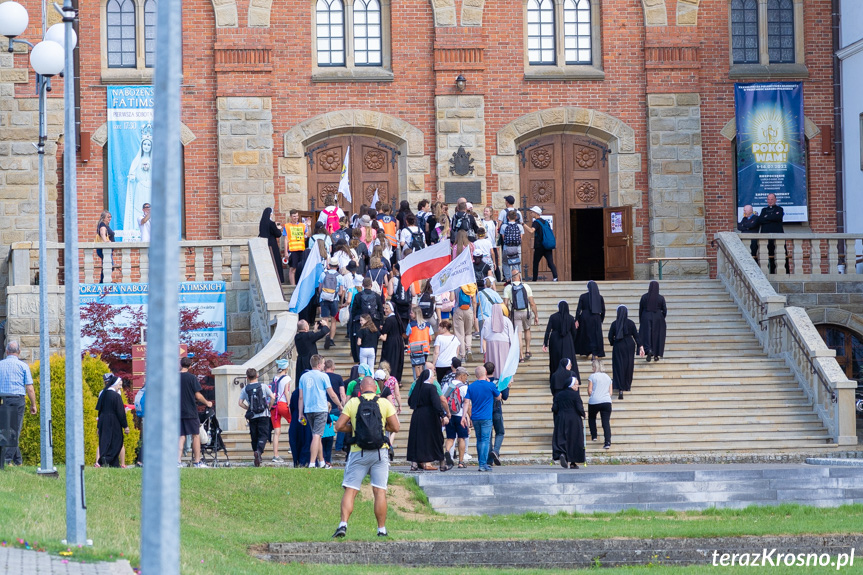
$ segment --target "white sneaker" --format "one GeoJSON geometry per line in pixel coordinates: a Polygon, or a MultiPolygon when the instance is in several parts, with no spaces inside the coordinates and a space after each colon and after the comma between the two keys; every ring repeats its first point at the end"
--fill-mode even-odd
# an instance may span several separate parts
{"type": "Polygon", "coordinates": [[[276,456],[272,458],[271,461],[275,463],[284,463],[284,459],[283,458],[279,456],[276,456]]]}
{"type": "Polygon", "coordinates": [[[187,466],[184,463],[180,462],[178,462],[178,468],[183,468],[187,466]]]}
{"type": "Polygon", "coordinates": [[[465,453],[464,459],[465,461],[469,461],[473,459],[472,457],[469,453],[465,453]]]}
{"type": "Polygon", "coordinates": [[[203,461],[199,461],[199,462],[192,465],[192,467],[197,468],[208,468],[208,466],[203,461]]]}

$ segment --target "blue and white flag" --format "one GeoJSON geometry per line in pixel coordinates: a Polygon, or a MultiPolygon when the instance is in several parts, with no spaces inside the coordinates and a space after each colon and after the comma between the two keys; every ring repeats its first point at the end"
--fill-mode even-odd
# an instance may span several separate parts
{"type": "Polygon", "coordinates": [[[352,198],[350,190],[349,173],[349,159],[350,147],[348,146],[347,148],[339,183],[338,189],[338,193],[342,195],[348,202],[352,202],[352,198]]]}
{"type": "Polygon", "coordinates": [[[323,269],[323,262],[317,242],[313,242],[306,261],[296,287],[291,297],[289,305],[289,312],[298,313],[308,305],[312,298],[318,286],[318,282],[323,269]]]}
{"type": "Polygon", "coordinates": [[[500,376],[498,380],[498,389],[501,391],[510,386],[519,365],[520,347],[520,339],[517,331],[513,329],[510,334],[510,346],[509,353],[500,372],[500,376]]]}

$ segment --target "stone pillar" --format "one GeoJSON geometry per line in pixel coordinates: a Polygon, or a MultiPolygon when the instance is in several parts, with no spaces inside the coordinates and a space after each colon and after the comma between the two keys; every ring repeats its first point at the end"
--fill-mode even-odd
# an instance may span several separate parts
{"type": "MultiPolygon", "coordinates": [[[[435,97],[436,116],[437,152],[437,171],[438,193],[445,193],[448,184],[458,184],[471,182],[478,183],[481,193],[479,205],[486,205],[486,160],[485,137],[484,97],[480,95],[447,95],[435,97]],[[461,146],[471,155],[473,171],[467,175],[461,176],[450,171],[453,165],[450,161],[461,146]]],[[[452,204],[456,198],[466,194],[457,192],[446,200],[452,204]]]]}
{"type": "Polygon", "coordinates": [[[240,238],[257,237],[258,225],[264,207],[274,207],[273,131],[271,101],[270,97],[219,97],[217,101],[218,113],[220,232],[221,238],[240,238]]]}
{"type": "MultiPolygon", "coordinates": [[[[9,284],[9,255],[11,243],[27,241],[38,241],[39,216],[38,201],[38,157],[34,145],[38,139],[38,97],[15,98],[15,84],[32,84],[32,77],[27,67],[15,67],[15,55],[3,51],[0,55],[0,321],[7,319],[7,299],[6,288],[9,284]]],[[[47,197],[47,228],[49,241],[57,241],[57,142],[63,130],[63,98],[49,97],[47,101],[47,136],[45,159],[45,181],[47,197]]],[[[26,66],[28,61],[22,55],[17,55],[19,65],[26,66]]]]}
{"type": "MultiPolygon", "coordinates": [[[[702,168],[702,141],[700,119],[700,96],[696,93],[648,94],[648,146],[650,189],[650,222],[652,257],[686,257],[706,255],[704,188],[702,168]]],[[[663,269],[663,277],[707,274],[708,268],[706,261],[668,262],[663,269]]]]}

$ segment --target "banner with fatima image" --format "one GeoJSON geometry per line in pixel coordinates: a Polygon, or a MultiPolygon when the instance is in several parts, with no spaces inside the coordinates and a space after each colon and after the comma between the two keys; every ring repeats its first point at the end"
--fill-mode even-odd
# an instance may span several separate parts
{"type": "Polygon", "coordinates": [[[766,205],[766,196],[771,193],[776,195],[778,205],[784,209],[784,222],[807,222],[808,215],[806,165],[802,82],[779,82],[775,83],[759,83],[735,84],[735,102],[737,133],[737,193],[738,221],[742,218],[744,206],[751,204],[756,214],[766,205]]]}
{"type": "Polygon", "coordinates": [[[152,153],[153,149],[152,132],[154,94],[152,86],[107,86],[108,163],[108,210],[113,216],[111,226],[116,233],[116,241],[141,241],[139,222],[143,216],[142,207],[151,200],[152,153]]]}

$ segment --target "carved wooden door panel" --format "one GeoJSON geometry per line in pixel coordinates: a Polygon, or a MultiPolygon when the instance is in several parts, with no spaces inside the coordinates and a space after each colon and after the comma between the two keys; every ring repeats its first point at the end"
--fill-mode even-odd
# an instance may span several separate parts
{"type": "Polygon", "coordinates": [[[388,144],[377,139],[361,136],[339,136],[309,146],[305,155],[312,158],[309,169],[309,199],[314,201],[314,209],[319,210],[323,207],[326,196],[337,192],[345,155],[350,147],[349,173],[352,202],[348,202],[342,195],[337,196],[339,205],[347,214],[357,212],[362,204],[370,204],[376,188],[381,202],[392,204],[392,199],[398,197],[398,162],[388,144]]]}
{"type": "Polygon", "coordinates": [[[605,260],[605,280],[628,280],[633,279],[634,267],[633,263],[632,209],[630,205],[621,207],[609,208],[604,208],[605,260]]]}
{"type": "MultiPolygon", "coordinates": [[[[562,273],[561,265],[568,256],[569,249],[566,243],[568,239],[567,228],[562,219],[567,210],[558,199],[563,195],[562,189],[564,180],[563,158],[560,135],[541,137],[519,147],[518,157],[520,164],[520,181],[521,193],[526,199],[527,208],[537,205],[543,209],[543,216],[550,220],[557,242],[557,248],[554,252],[554,259],[561,279],[568,279],[562,273]]],[[[534,236],[525,233],[522,252],[523,263],[527,266],[527,277],[533,280],[533,254],[534,236]]],[[[553,278],[544,258],[539,265],[539,275],[548,281],[553,278]]],[[[530,226],[535,215],[529,211],[525,220],[526,227],[530,226]]]]}

